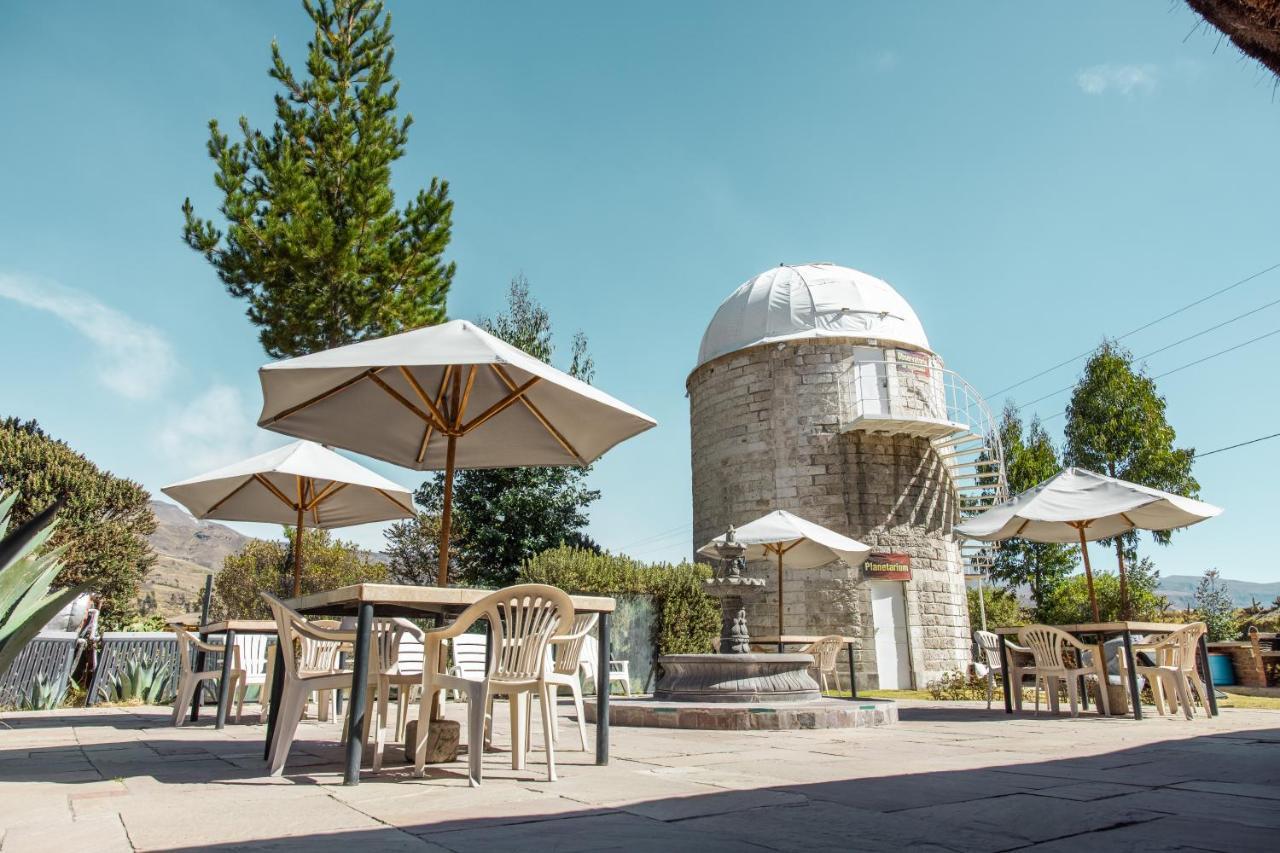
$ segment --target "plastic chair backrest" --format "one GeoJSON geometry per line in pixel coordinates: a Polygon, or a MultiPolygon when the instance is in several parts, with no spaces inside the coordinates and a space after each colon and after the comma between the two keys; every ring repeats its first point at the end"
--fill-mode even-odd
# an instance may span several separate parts
{"type": "Polygon", "coordinates": [[[1001,667],[1000,648],[1001,641],[1000,636],[992,632],[979,630],[974,632],[975,640],[983,656],[984,662],[991,670],[999,671],[1001,667]]]}
{"type": "Polygon", "coordinates": [[[1055,627],[1046,625],[1030,625],[1019,630],[1019,642],[1031,649],[1036,669],[1049,672],[1061,672],[1067,670],[1063,660],[1063,655],[1066,650],[1075,648],[1071,635],[1055,627]]]}
{"type": "Polygon", "coordinates": [[[813,655],[816,667],[822,672],[829,672],[835,669],[837,656],[844,642],[843,637],[836,635],[830,635],[821,638],[810,645],[804,652],[813,655]]]}
{"type": "Polygon", "coordinates": [[[268,649],[271,638],[269,635],[253,634],[242,634],[235,637],[235,646],[239,649],[242,665],[247,677],[264,676],[265,674],[268,649]]]}
{"type": "Polygon", "coordinates": [[[487,641],[486,635],[465,633],[451,639],[454,665],[463,677],[475,679],[483,679],[487,671],[486,649],[487,641]]]}
{"type": "Polygon", "coordinates": [[[171,624],[170,627],[174,632],[178,647],[178,656],[180,671],[184,676],[193,673],[193,655],[192,648],[194,639],[190,633],[178,624],[171,624]]]}
{"type": "Polygon", "coordinates": [[[401,675],[422,674],[425,656],[425,649],[421,640],[407,632],[401,635],[398,652],[396,670],[401,675]]]}
{"type": "Polygon", "coordinates": [[[541,678],[544,671],[546,654],[551,638],[570,633],[574,618],[574,609],[569,595],[552,586],[540,584],[521,584],[494,592],[468,609],[477,618],[486,618],[491,626],[493,654],[488,662],[488,678],[500,681],[524,681],[541,678]]]}
{"type": "Polygon", "coordinates": [[[1151,645],[1157,666],[1175,667],[1185,672],[1195,669],[1198,644],[1201,636],[1208,630],[1205,622],[1194,622],[1177,629],[1151,645]]]}
{"type": "Polygon", "coordinates": [[[570,633],[575,636],[573,640],[559,644],[555,651],[554,671],[558,674],[567,675],[576,675],[580,667],[584,652],[584,648],[591,638],[589,632],[595,627],[599,615],[595,613],[581,613],[575,615],[570,633]]]}

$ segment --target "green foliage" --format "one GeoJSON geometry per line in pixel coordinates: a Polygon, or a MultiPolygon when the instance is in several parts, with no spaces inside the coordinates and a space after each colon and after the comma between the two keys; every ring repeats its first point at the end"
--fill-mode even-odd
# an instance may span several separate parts
{"type": "Polygon", "coordinates": [[[169,620],[158,613],[151,613],[146,615],[139,615],[121,626],[119,630],[130,632],[159,632],[169,630],[169,620]]]}
{"type": "MultiPolygon", "coordinates": [[[[1154,380],[1132,365],[1132,355],[1114,342],[1105,341],[1087,362],[1084,372],[1074,391],[1066,412],[1066,464],[1189,497],[1198,497],[1200,487],[1191,472],[1195,449],[1174,447],[1176,433],[1166,420],[1166,401],[1157,392],[1154,380]]],[[[1134,559],[1138,534],[1132,532],[1102,543],[1114,545],[1120,566],[1134,559]]],[[[1156,531],[1151,534],[1158,543],[1168,544],[1173,531],[1156,531]]]]}
{"type": "Polygon", "coordinates": [[[21,710],[51,710],[57,708],[62,702],[65,690],[60,687],[57,679],[48,680],[43,673],[37,673],[28,693],[22,699],[21,710]]]}
{"type": "Polygon", "coordinates": [[[702,564],[645,564],[628,557],[567,546],[559,546],[542,552],[529,559],[521,569],[519,581],[549,584],[573,593],[608,595],[652,595],[658,610],[654,640],[658,655],[705,652],[710,650],[720,631],[720,612],[716,601],[705,593],[703,582],[711,576],[711,568],[702,564]]]}
{"type": "Polygon", "coordinates": [[[106,686],[102,688],[106,701],[119,704],[133,704],[160,705],[167,704],[175,699],[176,671],[171,664],[158,658],[136,654],[129,657],[119,665],[106,686]]]}
{"type": "MultiPolygon", "coordinates": [[[[1196,612],[1200,620],[1205,622],[1209,641],[1214,642],[1232,640],[1235,635],[1235,612],[1229,592],[1220,584],[1220,572],[1216,568],[1206,570],[1196,589],[1194,599],[1196,612]]],[[[1256,609],[1250,616],[1257,615],[1256,609]]]]}
{"type": "MultiPolygon", "coordinates": [[[[399,584],[425,585],[435,585],[438,578],[440,522],[440,515],[418,511],[414,517],[393,522],[384,533],[387,545],[384,551],[388,559],[388,575],[391,582],[399,584]]],[[[456,576],[459,570],[456,549],[451,547],[450,576],[456,576]]]]}
{"type": "MultiPolygon", "coordinates": [[[[987,680],[975,674],[958,671],[946,672],[939,678],[926,684],[926,689],[934,700],[953,701],[978,700],[986,698],[987,680]]],[[[996,695],[1003,696],[999,681],[997,681],[996,695]]]]}
{"type": "MultiPolygon", "coordinates": [[[[587,508],[599,498],[599,491],[587,488],[588,467],[526,467],[464,470],[456,474],[451,542],[451,578],[468,585],[498,587],[512,583],[524,562],[534,555],[562,544],[599,550],[583,531],[588,522],[587,508]]],[[[507,311],[495,318],[478,321],[484,329],[535,357],[549,362],[554,354],[551,320],[544,308],[531,297],[527,281],[521,276],[511,282],[507,311]]],[[[392,528],[388,533],[389,550],[397,554],[416,555],[417,567],[406,572],[435,578],[430,550],[414,545],[425,537],[420,531],[423,520],[439,516],[443,507],[443,474],[439,474],[416,490],[415,501],[427,511],[416,520],[392,528]]],[[[568,373],[589,383],[595,371],[583,334],[574,336],[568,373]]]]}
{"type": "Polygon", "coordinates": [[[232,296],[248,300],[247,317],[260,328],[260,341],[271,357],[292,356],[444,321],[446,296],[456,268],[441,259],[451,235],[452,206],[446,181],[435,178],[400,210],[391,187],[391,164],[404,155],[412,117],[396,118],[399,85],[390,74],[394,55],[389,15],[383,15],[382,4],[365,0],[304,0],[303,6],[315,26],[303,78],[296,75],[273,40],[270,75],[284,90],[275,96],[275,122],[268,132],[252,128],[246,118],[239,119],[242,140],[233,144],[212,120],[207,150],[216,167],[214,182],[220,194],[225,233],[209,220],[198,217],[189,198],[183,204],[185,242],[209,261],[232,296]]]}
{"type": "MultiPolygon", "coordinates": [[[[1027,616],[1013,593],[1007,590],[983,584],[982,596],[985,606],[987,628],[1018,626],[1028,624],[1027,616]]],[[[970,588],[967,592],[968,609],[971,629],[978,630],[982,624],[978,589],[970,588]]]]}
{"type": "Polygon", "coordinates": [[[46,549],[56,529],[55,516],[58,505],[54,504],[20,524],[12,525],[19,500],[18,492],[6,495],[0,494],[0,674],[6,671],[28,643],[53,616],[83,590],[75,587],[49,593],[49,589],[62,570],[61,557],[67,546],[46,549]]]}
{"type": "MultiPolygon", "coordinates": [[[[1072,576],[1052,592],[1037,620],[1047,624],[1076,624],[1094,621],[1088,597],[1086,577],[1082,573],[1072,576]]],[[[1155,592],[1158,582],[1158,574],[1147,557],[1129,567],[1128,576],[1129,618],[1140,620],[1164,620],[1168,602],[1155,592]]],[[[1102,621],[1121,620],[1119,577],[1116,573],[1094,572],[1094,582],[1102,621]]]]}
{"type": "MultiPolygon", "coordinates": [[[[994,580],[1012,586],[1028,586],[1037,612],[1049,594],[1069,575],[1076,565],[1077,549],[1071,546],[1049,543],[1038,543],[1014,537],[1001,543],[988,575],[994,580]]],[[[1027,427],[1025,437],[1016,406],[1010,401],[1005,406],[1000,429],[1010,493],[1018,494],[1035,486],[1057,473],[1061,467],[1057,451],[1038,419],[1034,418],[1027,427]]]]}
{"type": "MultiPolygon", "coordinates": [[[[225,558],[223,570],[215,577],[213,611],[219,618],[271,619],[270,610],[258,593],[265,590],[283,598],[292,597],[293,574],[292,529],[286,529],[288,540],[252,540],[238,553],[225,558]]],[[[301,593],[307,594],[362,582],[385,582],[388,567],[372,560],[352,543],[335,540],[328,530],[305,529],[303,543],[304,558],[301,579],[301,593]]]]}
{"type": "Polygon", "coordinates": [[[11,418],[0,422],[0,491],[13,491],[19,495],[12,508],[11,524],[21,525],[57,501],[62,501],[57,527],[48,544],[61,549],[62,569],[53,584],[60,587],[83,587],[96,594],[104,627],[112,630],[136,613],[139,583],[156,560],[145,537],[155,531],[156,521],[149,506],[149,494],[138,484],[106,473],[66,444],[47,435],[34,423],[11,418]]]}

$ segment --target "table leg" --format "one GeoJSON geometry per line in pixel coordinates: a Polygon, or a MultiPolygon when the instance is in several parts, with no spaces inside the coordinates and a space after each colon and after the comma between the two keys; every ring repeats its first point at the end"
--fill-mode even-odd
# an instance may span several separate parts
{"type": "Polygon", "coordinates": [[[1206,636],[1202,634],[1198,641],[1198,653],[1204,676],[1203,680],[1207,694],[1205,698],[1210,716],[1219,716],[1214,684],[1210,667],[1206,636]]]}
{"type": "Polygon", "coordinates": [[[283,644],[277,639],[274,652],[275,656],[271,684],[262,689],[270,689],[270,704],[268,714],[266,737],[263,759],[268,761],[279,714],[279,709],[283,691],[283,682],[285,677],[284,666],[283,644]]]}
{"type": "MultiPolygon", "coordinates": [[[[1009,658],[1004,635],[998,635],[1001,669],[1001,676],[1006,714],[1013,714],[1013,703],[1010,680],[1009,658]]],[[[1017,689],[1022,690],[1020,682],[1017,689]]]]}
{"type": "MultiPolygon", "coordinates": [[[[203,687],[202,683],[197,683],[191,702],[190,721],[194,722],[198,720],[201,703],[201,696],[203,687]]],[[[194,669],[198,672],[203,671],[206,657],[204,650],[197,650],[195,657],[194,669]]],[[[202,633],[199,635],[201,642],[207,642],[208,634],[202,633]]]]}
{"type": "MultiPolygon", "coordinates": [[[[333,693],[334,697],[334,711],[339,718],[343,714],[344,708],[344,704],[343,693],[341,689],[335,689],[333,693]]],[[[340,651],[338,657],[338,670],[341,671],[346,668],[346,652],[340,651]]]]}
{"type": "Polygon", "coordinates": [[[858,699],[856,684],[856,675],[854,659],[854,648],[853,643],[847,643],[847,654],[850,677],[851,700],[858,699]]]}
{"type": "Polygon", "coordinates": [[[610,645],[609,641],[610,613],[601,613],[598,623],[596,686],[597,700],[596,765],[605,765],[609,764],[609,739],[610,727],[609,714],[610,692],[609,672],[610,666],[610,645]]]}
{"type": "Polygon", "coordinates": [[[1125,659],[1129,683],[1130,696],[1135,720],[1142,720],[1142,714],[1138,684],[1137,680],[1136,663],[1132,648],[1132,641],[1131,632],[1126,628],[1122,633],[1125,659]]]}
{"type": "Polygon", "coordinates": [[[368,679],[372,624],[374,613],[374,604],[362,602],[359,606],[355,639],[351,694],[349,701],[348,739],[346,744],[344,786],[358,786],[363,746],[364,719],[367,712],[368,679]]]}
{"type": "Polygon", "coordinates": [[[224,729],[229,703],[234,700],[230,690],[230,682],[234,657],[234,650],[235,630],[229,630],[225,632],[223,659],[220,678],[216,716],[215,729],[224,729]]]}

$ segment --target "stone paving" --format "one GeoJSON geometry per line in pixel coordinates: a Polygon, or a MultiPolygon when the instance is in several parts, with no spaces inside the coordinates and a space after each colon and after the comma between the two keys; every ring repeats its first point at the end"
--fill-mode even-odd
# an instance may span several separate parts
{"type": "MultiPolygon", "coordinates": [[[[1162,850],[1275,851],[1280,820],[1280,712],[1226,709],[1217,720],[1010,717],[977,703],[903,703],[898,726],[883,729],[767,732],[719,732],[614,728],[612,764],[597,768],[591,755],[577,750],[574,725],[563,719],[558,783],[546,783],[540,751],[534,750],[526,772],[513,772],[504,751],[486,755],[484,787],[468,788],[462,763],[433,767],[427,779],[413,779],[402,765],[390,762],[356,788],[341,787],[337,725],[305,721],[285,777],[264,777],[261,726],[230,724],[219,733],[209,721],[171,729],[161,708],[102,709],[0,715],[0,849],[4,851],[247,850],[579,851],[596,850],[798,851],[802,850],[1053,851],[1162,850]]],[[[498,750],[507,743],[499,708],[498,750]]]]}

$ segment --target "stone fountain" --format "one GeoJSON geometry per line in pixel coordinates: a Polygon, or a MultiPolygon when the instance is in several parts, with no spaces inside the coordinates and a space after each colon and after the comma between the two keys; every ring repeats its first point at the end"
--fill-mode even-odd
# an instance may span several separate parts
{"type": "Polygon", "coordinates": [[[653,698],[660,701],[729,703],[778,702],[808,702],[822,699],[819,687],[809,672],[814,663],[812,656],[805,654],[760,654],[751,652],[744,604],[764,591],[766,580],[747,576],[745,572],[744,547],[735,540],[734,529],[730,528],[723,543],[717,545],[720,567],[706,583],[706,590],[721,601],[722,629],[718,654],[689,654],[660,656],[658,662],[662,671],[653,698]]]}

